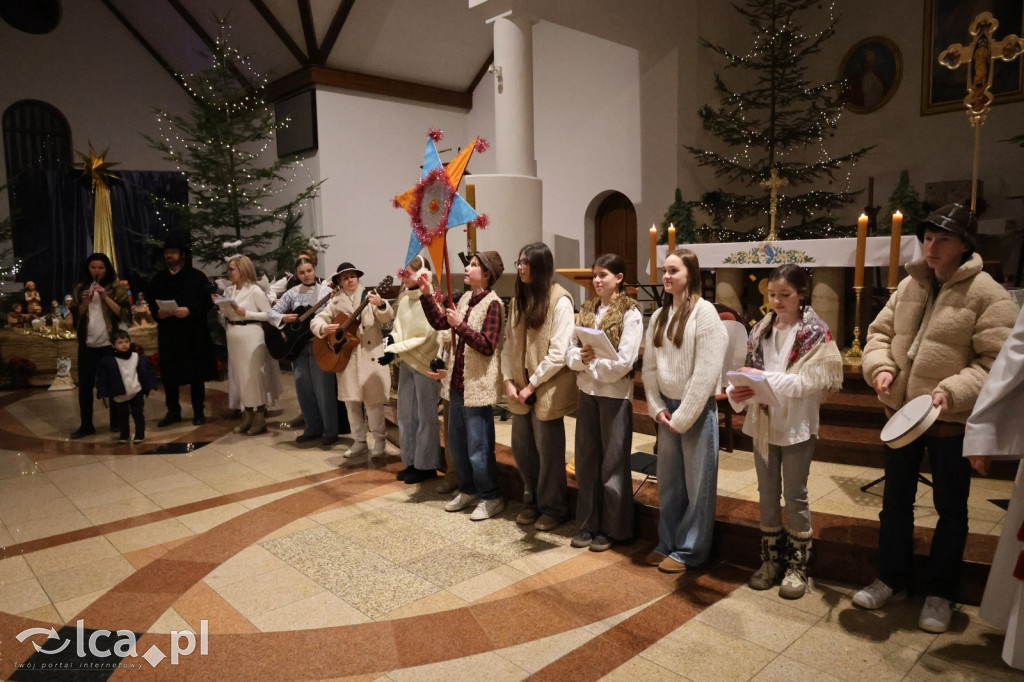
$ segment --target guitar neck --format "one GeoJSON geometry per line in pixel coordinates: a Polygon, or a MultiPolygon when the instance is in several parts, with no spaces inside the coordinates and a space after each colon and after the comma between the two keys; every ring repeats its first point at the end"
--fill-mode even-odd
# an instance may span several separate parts
{"type": "Polygon", "coordinates": [[[310,317],[326,303],[332,298],[335,292],[332,290],[313,305],[298,318],[297,322],[301,323],[305,323],[309,317],[310,317]]]}

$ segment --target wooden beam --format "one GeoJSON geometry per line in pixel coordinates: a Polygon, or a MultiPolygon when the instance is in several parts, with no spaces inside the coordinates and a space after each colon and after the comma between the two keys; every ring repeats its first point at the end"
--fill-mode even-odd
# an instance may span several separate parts
{"type": "Polygon", "coordinates": [[[182,88],[194,100],[196,96],[189,89],[183,79],[170,65],[162,56],[144,37],[113,4],[111,0],[100,0],[103,5],[112,13],[139,43],[152,57],[182,88]]]}
{"type": "Polygon", "coordinates": [[[309,87],[320,86],[331,87],[469,110],[472,109],[472,93],[457,91],[376,76],[318,66],[310,65],[300,69],[269,84],[266,90],[266,100],[274,101],[284,96],[309,87]]]}
{"type": "Polygon", "coordinates": [[[310,0],[297,0],[297,4],[299,12],[306,46],[306,50],[312,60],[316,58],[317,50],[314,21],[312,15],[310,0]]]}
{"type": "Polygon", "coordinates": [[[466,92],[471,96],[484,76],[488,71],[489,67],[493,64],[494,58],[494,52],[492,51],[474,77],[466,92]]]}
{"type": "Polygon", "coordinates": [[[319,48],[316,57],[313,61],[319,65],[325,65],[352,8],[354,4],[355,0],[342,0],[334,16],[322,43],[319,48]]]}
{"type": "Polygon", "coordinates": [[[309,58],[303,53],[301,49],[273,13],[262,0],[250,0],[251,4],[281,41],[284,46],[288,49],[302,67],[309,64],[309,58]]]}

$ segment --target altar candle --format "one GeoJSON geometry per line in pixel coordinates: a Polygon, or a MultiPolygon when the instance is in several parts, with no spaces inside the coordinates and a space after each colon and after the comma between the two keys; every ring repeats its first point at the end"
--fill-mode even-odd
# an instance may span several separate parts
{"type": "Polygon", "coordinates": [[[858,221],[855,268],[855,276],[854,287],[863,287],[864,283],[866,244],[868,222],[868,218],[866,214],[861,214],[858,221]]]}
{"type": "Polygon", "coordinates": [[[676,227],[671,222],[668,228],[668,253],[671,254],[675,252],[676,248],[676,227]]]}
{"type": "Polygon", "coordinates": [[[657,284],[658,280],[657,255],[657,229],[653,223],[650,229],[650,284],[657,284]]]}
{"type": "Polygon", "coordinates": [[[888,288],[896,288],[899,278],[899,262],[901,242],[901,232],[903,216],[898,210],[892,215],[892,229],[888,277],[888,288]]]}

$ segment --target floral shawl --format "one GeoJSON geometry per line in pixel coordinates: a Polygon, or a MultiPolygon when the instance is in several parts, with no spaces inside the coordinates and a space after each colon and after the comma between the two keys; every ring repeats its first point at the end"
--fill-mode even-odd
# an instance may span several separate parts
{"type": "MultiPolygon", "coordinates": [[[[786,374],[806,374],[817,387],[830,393],[839,391],[842,387],[843,373],[843,360],[827,325],[809,306],[805,306],[792,348],[787,359],[786,374]]],[[[748,338],[746,366],[764,371],[763,343],[765,335],[775,317],[771,314],[762,319],[751,331],[748,338]]],[[[755,449],[763,457],[767,457],[770,437],[770,425],[766,408],[749,410],[748,417],[754,421],[755,449]]]]}

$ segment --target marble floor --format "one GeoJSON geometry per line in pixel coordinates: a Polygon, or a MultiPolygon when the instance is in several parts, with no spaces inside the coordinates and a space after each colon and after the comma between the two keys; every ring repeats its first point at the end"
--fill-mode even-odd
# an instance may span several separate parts
{"type": "MultiPolygon", "coordinates": [[[[570,548],[571,522],[547,533],[516,526],[517,501],[497,518],[474,524],[465,513],[446,513],[434,482],[410,487],[394,479],[400,463],[392,445],[387,458],[344,460],[348,438],[329,449],[294,445],[295,432],[278,424],[298,413],[291,392],[272,412],[272,429],[258,438],[234,435],[231,422],[219,417],[198,428],[187,422],[159,430],[160,395],[147,406],[150,424],[145,443],[119,446],[107,433],[72,442],[65,437],[78,424],[75,392],[0,392],[0,677],[7,679],[203,679],[516,680],[520,679],[811,680],[1024,679],[998,657],[1003,636],[980,621],[973,606],[960,607],[947,634],[931,635],[915,628],[920,600],[910,600],[878,612],[861,611],[849,602],[855,586],[816,580],[805,598],[791,602],[744,586],[751,568],[720,561],[679,578],[643,565],[650,541],[596,553],[570,548]]],[[[858,488],[881,475],[875,469],[815,462],[810,485],[813,511],[875,519],[880,503],[879,486],[864,494],[858,488]]],[[[980,480],[971,497],[971,531],[985,535],[1000,532],[1003,512],[992,500],[1009,497],[1010,482],[980,480]]],[[[757,499],[751,453],[721,453],[718,494],[746,500],[757,499]]],[[[920,523],[935,525],[928,489],[917,503],[920,523]]],[[[209,399],[216,415],[225,412],[223,385],[212,384],[209,399]]],[[[508,443],[508,423],[497,421],[498,442],[508,443]]],[[[652,438],[637,435],[636,450],[651,450],[652,438]]]]}

